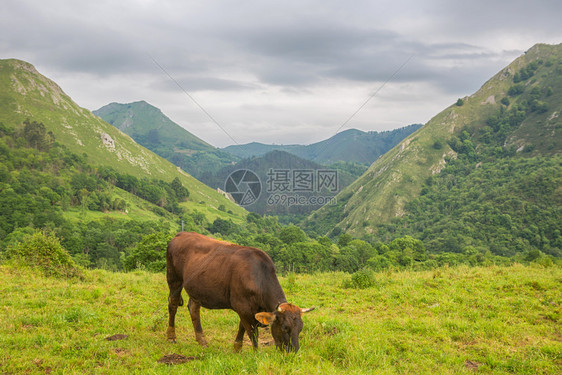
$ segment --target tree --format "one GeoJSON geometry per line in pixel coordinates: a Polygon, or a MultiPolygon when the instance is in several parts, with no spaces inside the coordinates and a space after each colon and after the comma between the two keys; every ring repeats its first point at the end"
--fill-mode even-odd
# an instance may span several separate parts
{"type": "Polygon", "coordinates": [[[519,95],[523,93],[525,89],[525,85],[520,83],[513,85],[508,89],[507,94],[512,97],[519,95]]]}
{"type": "Polygon", "coordinates": [[[43,123],[28,120],[24,120],[23,135],[27,142],[29,146],[42,151],[48,151],[54,142],[54,138],[52,132],[47,132],[45,127],[43,123]]]}
{"type": "Polygon", "coordinates": [[[352,245],[348,245],[342,248],[341,247],[339,253],[336,257],[336,265],[337,269],[345,272],[352,273],[357,271],[361,266],[359,259],[358,251],[356,247],[352,245]]]}
{"type": "Polygon", "coordinates": [[[175,177],[173,181],[171,182],[170,186],[175,193],[179,201],[181,201],[189,197],[189,192],[187,188],[185,188],[178,177],[175,177]]]}
{"type": "Polygon", "coordinates": [[[216,218],[215,220],[209,229],[210,233],[219,233],[223,235],[227,235],[233,232],[234,228],[234,224],[232,221],[223,219],[221,218],[216,218]]]}
{"type": "Polygon", "coordinates": [[[247,216],[246,217],[246,221],[249,223],[255,223],[256,225],[260,222],[261,218],[259,214],[253,212],[249,212],[247,216]]]}
{"type": "Polygon", "coordinates": [[[342,248],[346,246],[353,240],[352,236],[346,233],[344,233],[339,236],[337,244],[340,248],[342,248]]]}
{"type": "Polygon", "coordinates": [[[410,257],[416,261],[424,261],[426,258],[426,251],[422,241],[407,235],[401,238],[397,238],[391,242],[389,246],[390,250],[394,250],[399,252],[402,256],[406,257],[410,257]]]}
{"type": "Polygon", "coordinates": [[[123,266],[125,270],[130,271],[136,269],[145,269],[151,272],[161,272],[165,270],[166,266],[166,253],[167,245],[174,235],[164,232],[160,232],[144,236],[138,244],[133,248],[129,250],[127,255],[123,259],[123,266]]]}
{"type": "Polygon", "coordinates": [[[193,211],[190,215],[193,219],[196,225],[200,226],[204,226],[207,221],[206,218],[205,214],[197,210],[193,210],[193,211]]]}
{"type": "Polygon", "coordinates": [[[290,244],[298,242],[304,242],[306,239],[306,235],[303,230],[298,227],[294,225],[289,225],[281,230],[279,234],[279,238],[286,244],[290,244]]]}
{"type": "Polygon", "coordinates": [[[354,246],[357,252],[358,260],[360,264],[366,264],[368,260],[376,254],[376,252],[373,248],[368,242],[356,239],[349,242],[349,245],[354,246]]]}

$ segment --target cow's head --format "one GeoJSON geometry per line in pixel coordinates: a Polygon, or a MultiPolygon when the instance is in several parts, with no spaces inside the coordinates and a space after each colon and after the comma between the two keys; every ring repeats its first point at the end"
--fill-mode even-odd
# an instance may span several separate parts
{"type": "Polygon", "coordinates": [[[297,306],[287,303],[283,303],[273,312],[262,312],[255,315],[256,320],[265,325],[271,325],[270,329],[277,348],[283,351],[293,351],[296,353],[299,349],[299,335],[303,327],[302,315],[307,312],[312,310],[315,308],[302,309],[297,306]]]}

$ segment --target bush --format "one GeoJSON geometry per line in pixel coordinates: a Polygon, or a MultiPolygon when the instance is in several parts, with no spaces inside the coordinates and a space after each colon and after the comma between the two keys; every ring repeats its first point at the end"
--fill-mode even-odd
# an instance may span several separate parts
{"type": "Polygon", "coordinates": [[[208,228],[211,233],[219,233],[223,235],[228,235],[232,233],[236,228],[235,224],[230,220],[226,220],[219,217],[220,218],[216,218],[212,225],[208,228]]]}
{"type": "Polygon", "coordinates": [[[45,276],[64,277],[82,277],[82,271],[80,267],[75,264],[70,255],[62,246],[58,238],[52,233],[40,231],[36,231],[32,234],[24,237],[23,242],[19,242],[8,247],[6,251],[7,256],[15,266],[22,267],[27,267],[40,270],[45,276]]]}
{"type": "Polygon", "coordinates": [[[433,148],[437,150],[441,150],[443,148],[443,144],[440,140],[436,140],[433,145],[433,148]]]}
{"type": "Polygon", "coordinates": [[[344,289],[345,288],[366,289],[375,285],[375,279],[372,270],[365,268],[356,272],[352,275],[350,280],[344,280],[343,285],[344,289]]]}
{"type": "Polygon", "coordinates": [[[525,89],[525,87],[524,85],[519,83],[519,84],[514,85],[509,88],[507,94],[512,97],[515,96],[519,95],[523,93],[525,89]]]}
{"type": "Polygon", "coordinates": [[[167,246],[173,235],[169,233],[155,233],[143,237],[141,241],[137,244],[135,248],[131,249],[128,255],[124,256],[123,261],[123,266],[125,270],[130,271],[137,269],[145,269],[151,272],[163,272],[166,268],[166,252],[167,246]]]}

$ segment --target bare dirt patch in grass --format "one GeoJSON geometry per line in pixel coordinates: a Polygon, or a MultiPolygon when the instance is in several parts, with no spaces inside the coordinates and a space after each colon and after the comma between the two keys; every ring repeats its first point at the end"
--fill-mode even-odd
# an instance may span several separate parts
{"type": "Polygon", "coordinates": [[[129,335],[121,334],[116,334],[105,338],[105,340],[110,341],[122,340],[127,338],[128,336],[129,335]]]}
{"type": "Polygon", "coordinates": [[[465,367],[469,369],[469,370],[476,371],[478,370],[478,367],[482,365],[482,363],[474,361],[468,360],[466,360],[465,363],[465,367]]]}
{"type": "Polygon", "coordinates": [[[186,356],[179,354],[174,353],[166,355],[165,355],[158,360],[157,362],[169,365],[175,365],[189,362],[200,359],[199,357],[191,356],[186,356]]]}

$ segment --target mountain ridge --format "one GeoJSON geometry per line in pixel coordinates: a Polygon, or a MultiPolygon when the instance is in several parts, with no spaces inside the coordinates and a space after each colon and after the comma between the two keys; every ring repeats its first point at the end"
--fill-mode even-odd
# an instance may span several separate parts
{"type": "Polygon", "coordinates": [[[487,138],[492,139],[500,134],[508,134],[498,145],[498,152],[513,148],[517,154],[529,150],[529,156],[559,154],[562,141],[560,119],[559,115],[561,110],[560,79],[562,72],[562,45],[554,46],[539,44],[534,46],[483,84],[481,88],[471,95],[460,99],[436,115],[419,130],[409,136],[371,165],[364,175],[337,195],[338,205],[321,208],[310,216],[305,224],[309,229],[324,233],[335,229],[360,237],[375,235],[375,228],[380,224],[386,224],[407,214],[406,204],[419,196],[428,178],[438,175],[458,154],[464,147],[451,147],[450,142],[456,137],[465,138],[457,141],[465,144],[466,148],[472,145],[477,153],[487,138]],[[490,119],[508,111],[514,112],[514,121],[521,117],[522,121],[514,130],[507,125],[490,124],[490,119]],[[526,80],[514,82],[515,76],[529,67],[534,69],[526,80]],[[528,106],[527,112],[518,108],[524,104],[528,106]],[[463,135],[466,130],[468,136],[463,135]]]}
{"type": "Polygon", "coordinates": [[[138,143],[176,165],[196,178],[201,181],[203,176],[211,172],[215,171],[238,160],[239,159],[207,143],[173,121],[158,108],[144,101],[139,101],[130,103],[111,103],[92,112],[130,136],[138,143]]]}
{"type": "Polygon", "coordinates": [[[144,176],[171,181],[178,176],[191,193],[191,200],[187,205],[206,211],[210,209],[214,216],[223,214],[212,208],[223,204],[238,215],[245,216],[245,211],[225,198],[220,194],[198,181],[190,175],[137,143],[130,137],[86,109],[79,106],[53,81],[39,73],[33,65],[21,59],[0,60],[0,83],[3,88],[0,92],[0,105],[3,109],[0,113],[0,122],[11,127],[23,123],[26,119],[43,123],[47,130],[53,132],[56,140],[78,155],[87,154],[89,162],[95,166],[108,166],[113,167],[120,172],[138,176],[144,176]],[[205,206],[195,202],[206,202],[205,206]]]}
{"type": "Polygon", "coordinates": [[[243,145],[236,145],[226,146],[223,150],[242,158],[246,158],[254,156],[260,156],[272,150],[280,150],[292,153],[296,156],[322,164],[329,164],[340,161],[349,162],[356,162],[369,165],[405,137],[420,128],[421,124],[414,124],[388,131],[380,132],[372,131],[366,132],[356,129],[348,129],[340,132],[327,139],[307,145],[292,144],[288,145],[270,145],[257,142],[253,142],[243,145]]]}

